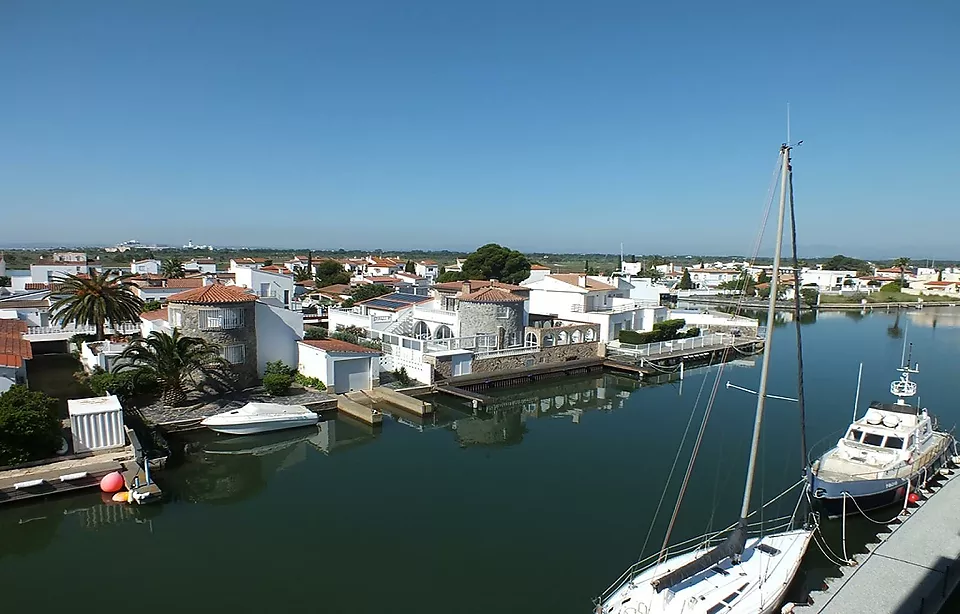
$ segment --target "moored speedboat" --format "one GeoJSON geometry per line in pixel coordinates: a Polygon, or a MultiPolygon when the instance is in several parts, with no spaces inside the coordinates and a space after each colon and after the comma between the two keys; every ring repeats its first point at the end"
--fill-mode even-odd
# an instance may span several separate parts
{"type": "Polygon", "coordinates": [[[220,433],[238,435],[261,433],[314,425],[319,421],[319,416],[314,412],[301,405],[285,405],[281,404],[252,402],[238,409],[228,411],[213,415],[203,420],[200,424],[220,433]]]}
{"type": "Polygon", "coordinates": [[[830,518],[902,503],[907,494],[925,484],[955,453],[955,442],[952,434],[934,430],[933,422],[926,409],[908,404],[905,399],[916,395],[917,385],[909,376],[918,372],[918,365],[912,369],[908,363],[899,369],[900,378],[891,383],[891,393],[897,397],[896,403],[871,402],[865,416],[852,422],[836,445],[812,463],[808,471],[808,487],[813,497],[830,518]]]}

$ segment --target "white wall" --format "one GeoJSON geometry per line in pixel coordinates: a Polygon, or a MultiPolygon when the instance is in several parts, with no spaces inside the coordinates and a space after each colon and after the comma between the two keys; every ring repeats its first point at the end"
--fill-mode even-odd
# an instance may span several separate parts
{"type": "Polygon", "coordinates": [[[302,340],[304,334],[302,313],[272,306],[259,301],[256,304],[256,313],[258,372],[261,378],[265,372],[266,362],[280,360],[290,366],[296,365],[298,361],[297,341],[302,340]]]}
{"type": "Polygon", "coordinates": [[[89,273],[89,267],[85,264],[74,264],[65,263],[53,265],[31,265],[30,270],[31,279],[32,283],[47,283],[64,274],[70,274],[89,273]]]}
{"type": "Polygon", "coordinates": [[[189,261],[184,263],[184,269],[187,271],[192,271],[206,273],[217,273],[217,267],[215,263],[198,263],[194,261],[189,261]]]}
{"type": "Polygon", "coordinates": [[[241,266],[234,269],[235,277],[235,285],[250,289],[261,298],[274,298],[278,303],[289,307],[289,302],[293,299],[295,291],[295,283],[292,276],[278,274],[241,266]],[[265,290],[263,284],[267,285],[265,290]],[[286,295],[287,300],[283,301],[286,295]]]}
{"type": "Polygon", "coordinates": [[[161,263],[159,260],[152,259],[154,260],[148,260],[136,262],[132,262],[130,268],[131,273],[136,274],[159,274],[161,263]]]}
{"type": "Polygon", "coordinates": [[[332,393],[335,386],[335,371],[337,362],[347,360],[359,360],[366,362],[367,380],[367,389],[371,389],[379,380],[380,365],[377,354],[364,354],[348,352],[330,352],[302,343],[297,343],[298,359],[296,364],[299,372],[306,376],[320,379],[332,393]]]}

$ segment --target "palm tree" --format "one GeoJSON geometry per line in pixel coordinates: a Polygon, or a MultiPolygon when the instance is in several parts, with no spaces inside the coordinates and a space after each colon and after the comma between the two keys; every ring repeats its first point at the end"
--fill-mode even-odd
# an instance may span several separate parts
{"type": "Polygon", "coordinates": [[[900,257],[895,260],[893,264],[894,268],[900,268],[900,275],[899,280],[901,289],[905,286],[905,272],[906,268],[910,265],[911,260],[907,257],[900,257]]]}
{"type": "Polygon", "coordinates": [[[219,346],[201,338],[184,336],[176,328],[172,334],[156,331],[152,332],[149,337],[136,339],[125,349],[116,362],[113,371],[133,370],[135,379],[146,377],[156,380],[161,393],[161,400],[164,405],[177,406],[187,399],[187,389],[198,389],[208,382],[224,387],[229,387],[229,369],[227,361],[222,357],[219,346]]]}
{"type": "Polygon", "coordinates": [[[103,340],[105,336],[105,328],[108,323],[114,330],[122,323],[138,323],[145,302],[134,293],[135,284],[130,279],[135,276],[126,272],[122,274],[114,270],[108,270],[103,272],[93,271],[88,275],[63,274],[58,276],[52,281],[60,286],[52,294],[51,315],[61,324],[92,325],[96,327],[97,340],[103,340]]]}
{"type": "Polygon", "coordinates": [[[300,266],[296,266],[293,270],[294,282],[302,282],[307,281],[312,279],[312,274],[307,267],[300,266]]]}
{"type": "Polygon", "coordinates": [[[162,261],[160,270],[163,275],[168,278],[181,278],[185,277],[186,272],[184,268],[183,263],[179,258],[175,257],[162,261]]]}

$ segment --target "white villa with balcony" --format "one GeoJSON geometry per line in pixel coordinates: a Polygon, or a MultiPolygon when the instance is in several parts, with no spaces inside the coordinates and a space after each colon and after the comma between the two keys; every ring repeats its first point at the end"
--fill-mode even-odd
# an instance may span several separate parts
{"type": "Polygon", "coordinates": [[[211,258],[194,258],[183,263],[184,270],[189,272],[210,273],[212,274],[217,272],[217,268],[215,260],[211,258]]]}
{"type": "Polygon", "coordinates": [[[261,300],[266,303],[288,308],[292,307],[296,288],[293,276],[278,272],[280,268],[267,270],[244,266],[240,266],[233,270],[235,277],[234,284],[250,290],[261,300]]]}
{"type": "Polygon", "coordinates": [[[529,310],[531,314],[578,322],[599,324],[600,341],[615,341],[621,330],[650,331],[655,323],[667,318],[667,309],[659,305],[659,298],[639,300],[630,297],[631,290],[625,287],[621,289],[616,279],[578,274],[549,274],[536,281],[522,283],[529,292],[529,310]]]}

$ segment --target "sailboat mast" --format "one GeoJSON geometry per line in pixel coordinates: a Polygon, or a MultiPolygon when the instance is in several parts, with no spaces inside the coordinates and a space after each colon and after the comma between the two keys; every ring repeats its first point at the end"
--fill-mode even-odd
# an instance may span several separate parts
{"type": "Polygon", "coordinates": [[[772,345],[779,277],[787,195],[790,177],[790,145],[782,144],[780,153],[782,165],[781,174],[781,183],[776,240],[773,262],[773,273],[771,277],[769,298],[766,322],[766,333],[759,386],[757,396],[757,403],[753,435],[740,518],[746,520],[749,513],[752,490],[755,474],[760,441],[763,416],[765,405],[772,345]]]}

